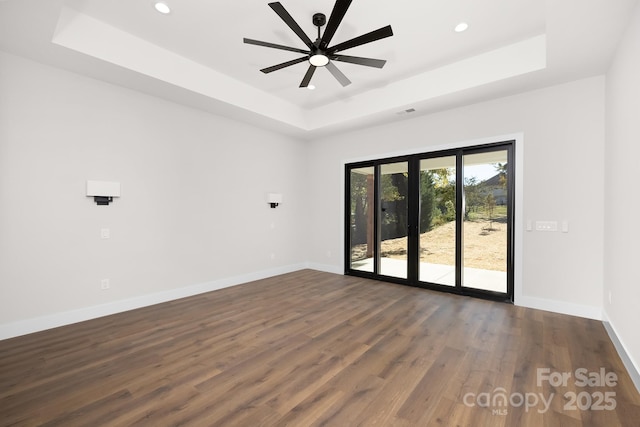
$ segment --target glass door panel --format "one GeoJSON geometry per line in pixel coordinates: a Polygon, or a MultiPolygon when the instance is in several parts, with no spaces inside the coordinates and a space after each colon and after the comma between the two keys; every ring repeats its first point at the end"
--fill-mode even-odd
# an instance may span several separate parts
{"type": "Polygon", "coordinates": [[[380,165],[380,185],[379,189],[380,195],[379,214],[380,222],[379,245],[380,261],[380,274],[400,278],[407,278],[408,242],[408,200],[409,196],[408,167],[408,162],[400,162],[380,165]]]}
{"type": "Polygon", "coordinates": [[[463,221],[463,263],[462,286],[465,287],[503,293],[507,293],[508,215],[508,194],[507,187],[508,177],[507,172],[508,150],[500,150],[463,155],[464,196],[463,201],[464,210],[463,221]]]}
{"type": "Polygon", "coordinates": [[[420,160],[420,189],[419,212],[419,281],[455,287],[456,280],[456,156],[447,156],[420,160]]]}
{"type": "Polygon", "coordinates": [[[375,168],[373,166],[355,169],[350,170],[350,229],[350,269],[368,272],[374,272],[374,210],[375,168]]]}

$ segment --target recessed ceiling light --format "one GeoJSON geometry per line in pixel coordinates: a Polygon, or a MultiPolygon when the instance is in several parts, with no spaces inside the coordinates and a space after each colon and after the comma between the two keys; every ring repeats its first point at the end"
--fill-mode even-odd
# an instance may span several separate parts
{"type": "Polygon", "coordinates": [[[171,10],[167,4],[162,2],[155,2],[154,4],[154,8],[159,12],[163,14],[168,14],[172,11],[171,10]]]}
{"type": "Polygon", "coordinates": [[[308,90],[314,90],[317,88],[314,85],[310,84],[307,86],[308,90]]]}
{"type": "Polygon", "coordinates": [[[454,31],[459,33],[462,32],[466,31],[468,28],[468,24],[465,22],[460,22],[454,29],[454,31]]]}

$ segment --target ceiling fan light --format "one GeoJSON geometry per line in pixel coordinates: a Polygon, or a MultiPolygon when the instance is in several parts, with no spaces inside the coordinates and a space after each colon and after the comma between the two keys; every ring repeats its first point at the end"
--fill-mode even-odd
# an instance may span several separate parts
{"type": "Polygon", "coordinates": [[[317,67],[322,67],[326,66],[329,62],[329,58],[326,56],[322,54],[314,54],[316,55],[312,55],[309,59],[310,64],[317,67]]]}

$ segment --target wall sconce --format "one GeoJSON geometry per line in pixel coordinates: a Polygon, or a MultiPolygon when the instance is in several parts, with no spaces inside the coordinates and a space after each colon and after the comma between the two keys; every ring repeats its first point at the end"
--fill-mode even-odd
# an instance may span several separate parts
{"type": "Polygon", "coordinates": [[[282,204],[282,194],[278,193],[268,193],[267,196],[267,203],[269,203],[271,208],[276,208],[281,202],[282,204]]]}
{"type": "Polygon", "coordinates": [[[113,197],[120,197],[120,183],[116,182],[96,181],[87,181],[87,197],[93,197],[96,204],[99,205],[107,205],[113,201],[113,197]]]}

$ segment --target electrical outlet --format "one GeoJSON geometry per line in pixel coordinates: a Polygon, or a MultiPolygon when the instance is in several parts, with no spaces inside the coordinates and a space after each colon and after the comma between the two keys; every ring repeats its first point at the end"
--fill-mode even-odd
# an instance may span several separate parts
{"type": "Polygon", "coordinates": [[[102,279],[101,282],[101,288],[102,290],[106,290],[110,288],[110,283],[109,279],[102,279]]]}

